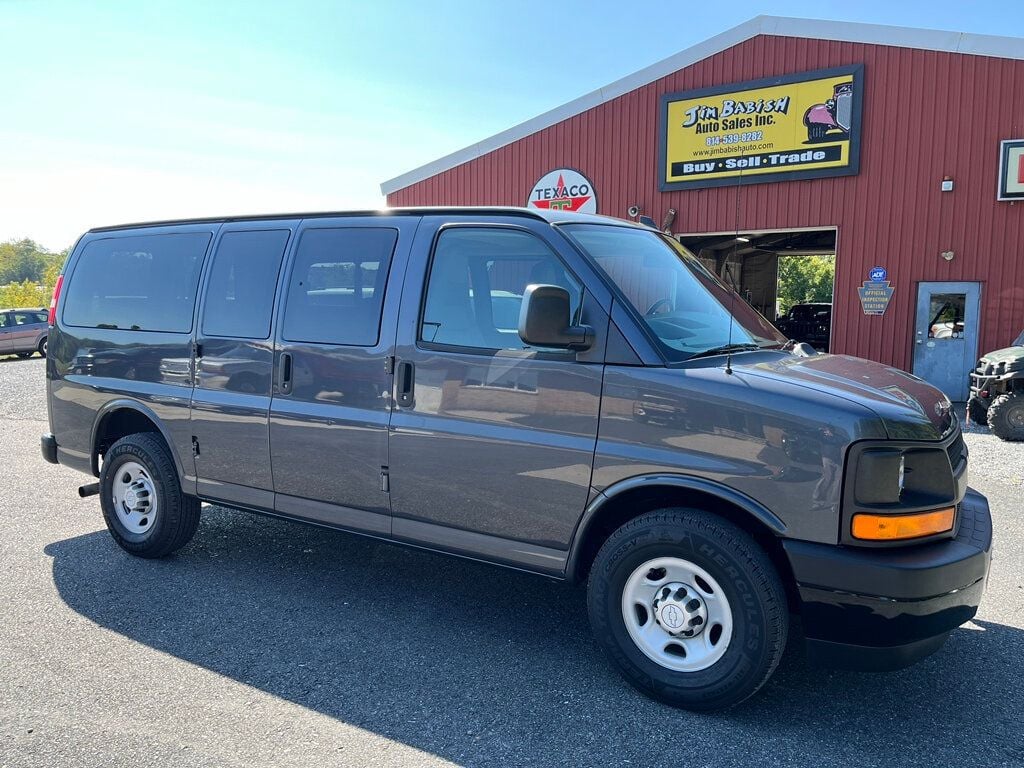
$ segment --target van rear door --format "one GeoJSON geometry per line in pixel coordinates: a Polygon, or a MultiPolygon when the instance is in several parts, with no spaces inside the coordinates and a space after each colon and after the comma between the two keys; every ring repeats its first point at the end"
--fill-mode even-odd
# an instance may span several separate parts
{"type": "Polygon", "coordinates": [[[199,496],[251,507],[273,509],[273,482],[270,463],[269,420],[274,352],[272,325],[279,273],[287,247],[298,224],[297,220],[235,222],[223,225],[203,281],[202,300],[193,353],[194,386],[191,411],[191,430],[199,496]]]}
{"type": "Polygon", "coordinates": [[[277,511],[362,532],[390,534],[390,507],[386,490],[388,457],[387,430],[391,407],[391,359],[407,251],[420,219],[405,215],[311,219],[303,222],[285,280],[277,336],[277,372],[271,411],[270,438],[277,511]]]}

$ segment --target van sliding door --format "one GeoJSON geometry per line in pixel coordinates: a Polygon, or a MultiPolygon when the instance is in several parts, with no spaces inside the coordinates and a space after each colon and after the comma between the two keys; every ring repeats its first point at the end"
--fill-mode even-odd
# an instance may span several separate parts
{"type": "Polygon", "coordinates": [[[271,408],[270,434],[276,509],[282,513],[349,529],[381,535],[390,534],[390,505],[387,491],[388,425],[391,412],[391,357],[394,353],[397,316],[407,252],[419,219],[410,215],[311,219],[303,222],[285,278],[277,337],[275,389],[271,408]]]}

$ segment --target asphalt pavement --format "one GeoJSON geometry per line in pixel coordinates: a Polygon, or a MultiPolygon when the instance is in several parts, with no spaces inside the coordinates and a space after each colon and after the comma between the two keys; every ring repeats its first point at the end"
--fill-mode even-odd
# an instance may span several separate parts
{"type": "Polygon", "coordinates": [[[635,766],[1007,766],[1024,764],[1024,445],[1006,444],[978,429],[968,432],[972,484],[990,497],[997,545],[988,589],[976,620],[955,631],[941,652],[906,670],[880,675],[812,668],[793,643],[774,677],[756,698],[726,713],[700,715],[671,709],[640,696],[613,672],[589,634],[583,591],[550,580],[208,505],[195,540],[173,558],[143,561],[121,551],[105,531],[96,498],[79,499],[75,489],[88,478],[41,460],[38,437],[45,430],[44,361],[0,358],[0,733],[0,766],[387,766],[468,765],[635,766]]]}

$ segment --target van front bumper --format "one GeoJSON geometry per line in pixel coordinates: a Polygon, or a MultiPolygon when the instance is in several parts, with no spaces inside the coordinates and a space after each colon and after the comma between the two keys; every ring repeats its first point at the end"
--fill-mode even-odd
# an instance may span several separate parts
{"type": "Polygon", "coordinates": [[[986,497],[969,488],[959,510],[957,535],[954,539],[904,548],[862,548],[793,541],[782,541],[796,580],[809,656],[814,660],[840,667],[875,670],[894,669],[910,665],[940,648],[951,631],[972,618],[977,611],[989,571],[992,540],[991,517],[986,497]]]}

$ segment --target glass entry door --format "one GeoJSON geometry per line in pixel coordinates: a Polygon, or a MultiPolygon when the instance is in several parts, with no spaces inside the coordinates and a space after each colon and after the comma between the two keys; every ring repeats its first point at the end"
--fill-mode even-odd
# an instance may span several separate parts
{"type": "Polygon", "coordinates": [[[976,361],[980,303],[980,282],[924,282],[919,284],[916,313],[913,373],[940,389],[953,401],[965,401],[968,393],[968,375],[976,361]]]}

